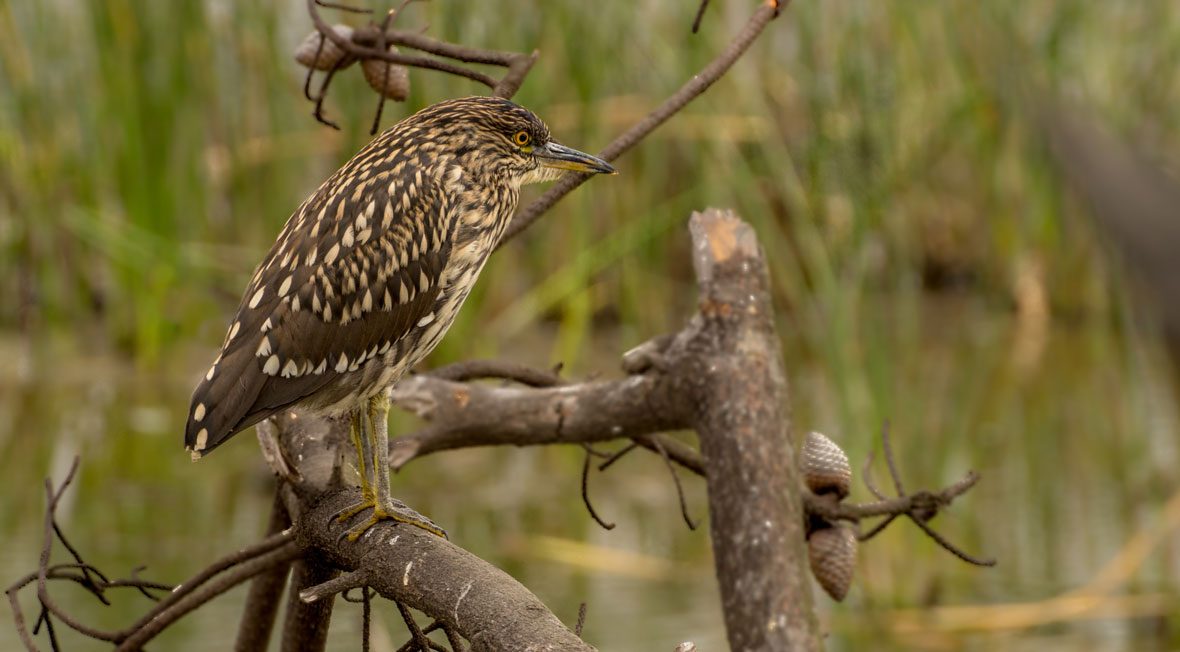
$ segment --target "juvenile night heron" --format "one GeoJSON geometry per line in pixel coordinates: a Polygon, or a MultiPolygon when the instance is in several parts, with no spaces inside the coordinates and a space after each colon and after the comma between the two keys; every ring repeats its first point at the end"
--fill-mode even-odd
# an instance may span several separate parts
{"type": "Polygon", "coordinates": [[[349,414],[363,501],[340,516],[343,520],[371,507],[372,517],[349,531],[353,540],[383,518],[407,522],[441,535],[440,529],[402,506],[390,496],[387,423],[388,389],[434,348],[445,333],[511,219],[523,184],[555,179],[565,171],[614,173],[609,163],[552,141],[547,127],[533,113],[505,99],[472,97],[438,103],[410,116],[376,138],[319,187],[292,215],[250,282],[218,355],[194,393],[186,429],[186,446],[195,460],[239,432],[274,414],[296,407],[327,415],[349,414]]]}

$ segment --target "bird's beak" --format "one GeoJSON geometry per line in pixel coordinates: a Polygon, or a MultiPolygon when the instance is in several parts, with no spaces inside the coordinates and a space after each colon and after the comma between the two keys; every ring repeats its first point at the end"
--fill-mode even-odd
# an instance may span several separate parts
{"type": "Polygon", "coordinates": [[[616,169],[604,160],[577,150],[550,141],[544,145],[534,148],[533,153],[539,160],[540,164],[545,167],[587,173],[594,173],[617,174],[616,169]]]}

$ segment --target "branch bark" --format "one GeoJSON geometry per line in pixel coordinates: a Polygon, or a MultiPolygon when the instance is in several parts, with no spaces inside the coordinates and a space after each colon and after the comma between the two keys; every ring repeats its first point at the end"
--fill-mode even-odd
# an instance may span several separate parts
{"type": "MultiPolygon", "coordinates": [[[[644,371],[621,380],[546,387],[498,387],[461,383],[424,374],[406,379],[393,392],[394,402],[432,421],[424,431],[395,441],[391,460],[398,465],[434,450],[472,445],[531,445],[631,438],[641,441],[662,431],[692,427],[699,433],[708,483],[712,537],[730,644],[734,650],[818,650],[804,543],[803,503],[786,414],[786,384],[770,301],[765,259],[752,229],[733,214],[712,210],[692,215],[691,224],[700,297],[700,311],[678,335],[657,340],[628,357],[628,368],[644,371]]],[[[344,527],[328,517],[355,499],[351,490],[330,492],[298,518],[297,538],[304,549],[318,551],[334,566],[351,573],[330,592],[367,584],[384,596],[412,606],[448,623],[480,649],[527,649],[544,641],[558,642],[558,649],[591,649],[568,630],[525,589],[503,573],[445,541],[410,528],[380,526],[354,544],[339,540],[344,527]]],[[[496,371],[485,364],[443,370],[442,376],[471,377],[496,371]]],[[[286,459],[307,459],[305,450],[286,459]]],[[[298,425],[304,429],[313,421],[304,417],[298,425]]],[[[519,369],[505,369],[519,378],[519,369]]]]}
{"type": "Polygon", "coordinates": [[[665,430],[693,428],[699,435],[708,487],[712,538],[730,645],[735,650],[818,650],[804,547],[804,501],[790,437],[785,374],[773,317],[765,258],[752,228],[732,213],[711,210],[693,215],[690,224],[700,298],[698,315],[678,334],[653,341],[626,355],[626,367],[638,373],[623,379],[544,388],[500,387],[455,382],[427,374],[406,380],[393,391],[394,402],[430,421],[426,429],[392,442],[392,462],[399,466],[418,456],[445,449],[472,445],[582,443],[621,438],[643,440],[665,430]]]}
{"type": "MultiPolygon", "coordinates": [[[[310,415],[288,414],[265,425],[265,436],[276,440],[280,455],[290,467],[283,493],[284,501],[295,522],[295,541],[306,556],[293,576],[289,610],[310,614],[337,593],[366,585],[386,598],[417,609],[442,622],[472,643],[472,650],[568,650],[572,652],[592,652],[595,648],[582,642],[525,587],[499,569],[455,545],[415,527],[385,523],[376,525],[354,543],[344,536],[349,523],[339,523],[333,516],[359,501],[359,493],[343,480],[341,451],[346,449],[347,424],[310,415]],[[301,565],[308,571],[316,568],[321,576],[300,580],[298,569],[301,565]],[[324,574],[327,570],[342,571],[340,576],[324,574]]],[[[306,633],[317,632],[324,615],[321,611],[320,618],[296,623],[288,618],[283,649],[309,649],[301,645],[286,648],[286,640],[299,640],[308,646],[321,640],[306,633]]]]}
{"type": "MultiPolygon", "coordinates": [[[[252,580],[239,626],[238,634],[235,644],[235,651],[242,652],[266,649],[268,645],[277,613],[280,598],[290,570],[289,564],[281,564],[252,580]]],[[[290,527],[291,522],[277,490],[266,534],[271,537],[290,527]]]]}
{"type": "Polygon", "coordinates": [[[343,537],[348,525],[336,522],[333,515],[357,501],[359,492],[349,490],[327,496],[302,518],[296,532],[297,539],[304,548],[321,551],[330,565],[349,571],[348,581],[331,588],[335,591],[367,585],[384,597],[408,605],[450,625],[472,644],[472,652],[514,650],[558,650],[574,652],[592,652],[595,648],[585,643],[561,623],[537,597],[509,575],[450,542],[411,526],[384,524],[372,527],[359,541],[350,543],[343,537]]]}
{"type": "Polygon", "coordinates": [[[694,214],[690,223],[694,246],[694,266],[701,293],[698,317],[672,347],[673,373],[683,378],[707,467],[711,535],[730,645],[733,650],[819,650],[809,581],[805,564],[802,498],[787,412],[787,387],[779,342],[774,323],[765,258],[753,229],[733,214],[714,210],[694,214]]]}

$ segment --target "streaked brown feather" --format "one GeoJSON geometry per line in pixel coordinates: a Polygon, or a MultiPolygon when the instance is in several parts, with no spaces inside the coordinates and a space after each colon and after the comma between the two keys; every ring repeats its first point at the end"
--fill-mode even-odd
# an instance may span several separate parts
{"type": "Polygon", "coordinates": [[[535,159],[508,140],[517,131],[526,128],[538,145],[549,141],[548,129],[529,111],[503,99],[473,97],[436,104],[395,125],[370,143],[319,187],[293,214],[250,281],[218,358],[194,392],[186,430],[186,445],[196,456],[217,447],[229,437],[272,414],[297,405],[318,409],[352,409],[363,399],[383,389],[432,348],[446,330],[515,209],[522,179],[540,180],[535,159]]]}
{"type": "MultiPolygon", "coordinates": [[[[341,246],[331,263],[318,251],[316,264],[290,267],[290,260],[306,261],[312,250],[334,241],[336,229],[321,228],[317,238],[309,237],[316,211],[326,205],[340,216],[339,224],[353,224],[371,202],[381,202],[376,216],[379,221],[391,194],[384,192],[364,196],[364,201],[332,204],[320,199],[329,183],[293,217],[250,284],[235,317],[239,332],[225,344],[212,380],[203,380],[193,395],[193,406],[204,404],[207,416],[201,423],[190,417],[185,440],[189,447],[196,446],[201,427],[207,430],[203,452],[211,450],[234,434],[275,413],[315,396],[315,405],[326,406],[346,397],[353,388],[336,385],[339,379],[373,360],[368,354],[396,345],[412,327],[432,310],[439,293],[439,281],[450,254],[451,237],[444,232],[454,220],[444,194],[435,182],[425,179],[414,186],[410,212],[394,209],[391,227],[361,243],[354,233],[352,246],[341,246]],[[268,339],[269,354],[256,355],[264,338],[268,339]],[[288,277],[293,278],[283,297],[278,292],[288,277]],[[263,295],[252,309],[251,300],[260,289],[263,295]],[[268,362],[277,366],[277,373],[265,373],[268,362]],[[423,277],[428,281],[427,291],[420,290],[423,277]],[[285,374],[292,362],[297,373],[285,374]],[[226,376],[237,378],[236,385],[225,380],[226,376]],[[340,371],[341,355],[348,361],[340,371]],[[406,265],[400,264],[405,251],[406,265]]],[[[401,204],[400,193],[391,201],[401,204]]]]}

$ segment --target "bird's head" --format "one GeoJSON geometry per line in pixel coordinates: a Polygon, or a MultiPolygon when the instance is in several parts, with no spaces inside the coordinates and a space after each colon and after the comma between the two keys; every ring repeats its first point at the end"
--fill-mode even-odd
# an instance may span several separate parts
{"type": "Polygon", "coordinates": [[[443,102],[427,108],[414,117],[422,121],[425,127],[446,135],[447,144],[466,171],[477,175],[506,180],[516,185],[552,180],[567,172],[616,174],[616,170],[604,160],[553,141],[548,128],[533,112],[507,100],[493,97],[476,96],[443,102]]]}

